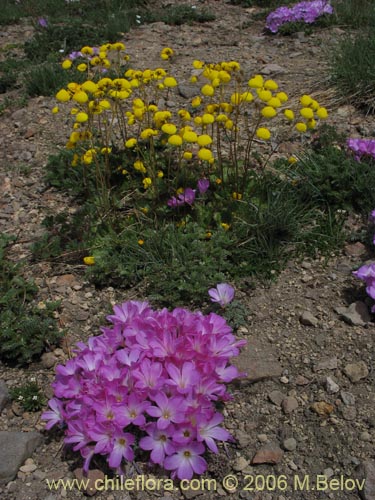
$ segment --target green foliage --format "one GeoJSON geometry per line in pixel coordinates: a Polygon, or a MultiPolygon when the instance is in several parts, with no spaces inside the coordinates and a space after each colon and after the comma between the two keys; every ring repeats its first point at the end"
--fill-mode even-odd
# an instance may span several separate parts
{"type": "Polygon", "coordinates": [[[332,211],[343,210],[359,212],[365,215],[369,213],[375,205],[375,193],[373,187],[375,180],[375,169],[374,161],[369,160],[357,161],[347,153],[345,145],[339,142],[327,144],[327,137],[334,137],[328,130],[328,136],[323,135],[316,142],[313,150],[306,151],[292,167],[284,165],[286,173],[296,185],[301,199],[307,203],[313,203],[323,209],[329,206],[332,211]]]}
{"type": "Polygon", "coordinates": [[[58,90],[67,85],[71,79],[70,72],[63,69],[60,64],[47,62],[35,66],[25,74],[25,88],[27,93],[30,97],[41,96],[51,96],[56,94],[58,90]]]}
{"type": "Polygon", "coordinates": [[[34,358],[42,353],[46,346],[56,344],[61,336],[52,313],[58,308],[59,304],[55,302],[46,303],[44,309],[36,308],[32,302],[37,290],[33,282],[24,278],[21,273],[22,269],[21,265],[11,262],[7,257],[7,253],[14,238],[1,234],[0,239],[0,358],[4,361],[15,362],[22,364],[31,362],[34,358]]]}
{"type": "Polygon", "coordinates": [[[147,11],[144,15],[144,22],[153,22],[160,21],[170,25],[178,25],[196,23],[203,23],[215,20],[215,15],[206,9],[195,8],[186,4],[177,4],[166,9],[147,11]]]}
{"type": "Polygon", "coordinates": [[[337,0],[332,3],[335,13],[335,17],[332,16],[336,23],[341,24],[355,28],[371,27],[375,27],[375,3],[371,0],[337,0]]]}
{"type": "Polygon", "coordinates": [[[23,70],[25,66],[25,60],[13,57],[9,57],[0,63],[0,93],[4,93],[16,87],[18,83],[18,78],[19,72],[23,70]]]}
{"type": "Polygon", "coordinates": [[[47,401],[39,386],[36,382],[28,382],[28,383],[19,387],[14,388],[10,390],[10,395],[12,400],[20,404],[25,411],[29,412],[33,412],[40,411],[45,405],[47,401]]]}
{"type": "Polygon", "coordinates": [[[340,93],[347,98],[347,100],[357,106],[363,107],[368,111],[375,110],[375,67],[373,63],[375,56],[375,30],[370,32],[357,34],[353,39],[347,38],[340,41],[332,56],[330,72],[332,81],[336,86],[340,93]]]}

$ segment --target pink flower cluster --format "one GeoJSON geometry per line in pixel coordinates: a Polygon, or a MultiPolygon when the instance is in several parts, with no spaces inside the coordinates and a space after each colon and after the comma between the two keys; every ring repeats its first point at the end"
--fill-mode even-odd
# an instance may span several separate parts
{"type": "MultiPolygon", "coordinates": [[[[373,299],[375,299],[375,263],[372,263],[361,266],[358,270],[353,272],[353,275],[362,280],[366,283],[366,293],[373,299]]],[[[373,225],[375,225],[375,209],[370,213],[369,222],[373,225]]],[[[375,305],[373,305],[371,311],[371,312],[375,312],[375,305]]],[[[373,243],[375,246],[375,233],[373,239],[373,243]]]]}
{"type": "Polygon", "coordinates": [[[174,208],[187,204],[191,206],[195,201],[197,189],[202,196],[208,189],[210,184],[209,179],[203,178],[197,181],[197,188],[198,189],[187,188],[176,197],[173,197],[168,200],[167,205],[174,208]]]}
{"type": "Polygon", "coordinates": [[[367,139],[351,138],[347,140],[347,145],[354,153],[355,159],[359,162],[362,156],[369,156],[375,159],[375,139],[367,139]]]}
{"type": "Polygon", "coordinates": [[[333,9],[328,0],[314,0],[312,1],[303,1],[292,6],[291,8],[284,6],[278,8],[269,14],[266,20],[266,28],[269,29],[272,33],[276,33],[283,24],[290,22],[299,22],[312,23],[319,17],[325,14],[333,14],[333,9]]]}
{"type": "Polygon", "coordinates": [[[114,314],[106,318],[114,325],[102,328],[102,335],[90,338],[87,344],[78,343],[75,357],[56,367],[57,376],[53,384],[54,396],[49,402],[50,409],[42,415],[48,429],[57,424],[65,427],[65,443],[74,445],[73,450],[79,450],[84,460],[84,470],[88,470],[92,455],[97,454],[105,456],[109,465],[120,475],[123,460],[134,460],[134,446],[150,452],[150,461],[171,472],[171,478],[190,479],[194,473],[202,474],[208,465],[202,456],[207,447],[214,453],[218,452],[216,440],[226,441],[232,438],[220,425],[224,417],[214,409],[214,401],[231,399],[224,385],[241,375],[236,368],[228,363],[231,357],[239,355],[239,349],[247,341],[237,341],[224,318],[213,313],[207,315],[178,308],[170,312],[166,308],[156,312],[145,302],[129,301],[114,307],[114,314]]]}

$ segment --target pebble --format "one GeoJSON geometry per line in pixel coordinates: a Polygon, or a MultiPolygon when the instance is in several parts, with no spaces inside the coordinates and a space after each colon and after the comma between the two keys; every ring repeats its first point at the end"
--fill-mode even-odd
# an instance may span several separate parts
{"type": "Polygon", "coordinates": [[[33,472],[37,469],[37,465],[32,463],[30,464],[28,464],[21,466],[19,470],[24,473],[29,473],[33,472]]]}
{"type": "Polygon", "coordinates": [[[338,392],[339,392],[340,388],[336,382],[330,377],[327,377],[325,381],[325,385],[328,393],[330,394],[334,394],[338,392]]]}
{"type": "Polygon", "coordinates": [[[346,308],[344,307],[339,307],[334,310],[341,316],[344,321],[350,325],[355,326],[364,326],[371,321],[371,317],[367,306],[364,302],[356,301],[346,308]]]}
{"type": "Polygon", "coordinates": [[[347,406],[343,408],[342,408],[341,412],[344,419],[348,421],[352,421],[356,419],[357,415],[357,411],[355,407],[353,406],[347,406]]]}
{"type": "Polygon", "coordinates": [[[265,434],[259,434],[257,437],[257,438],[260,442],[264,443],[268,441],[268,436],[265,434]]]}
{"type": "Polygon", "coordinates": [[[355,396],[351,393],[345,391],[341,391],[340,393],[342,401],[343,401],[345,405],[350,406],[354,406],[355,404],[355,396]]]}
{"type": "Polygon", "coordinates": [[[283,400],[281,405],[284,413],[287,414],[291,413],[292,412],[298,408],[298,403],[297,399],[292,396],[288,396],[283,400]]]}
{"type": "Polygon", "coordinates": [[[292,438],[285,439],[283,442],[283,448],[288,451],[295,451],[297,446],[297,442],[296,439],[291,437],[292,438]]]}
{"type": "Polygon", "coordinates": [[[332,357],[334,358],[325,358],[321,360],[315,365],[314,366],[314,371],[316,372],[324,370],[332,370],[337,369],[338,365],[338,361],[336,357],[332,357]]]}
{"type": "Polygon", "coordinates": [[[359,437],[361,441],[367,442],[371,442],[372,440],[371,434],[366,431],[365,431],[361,433],[359,437]]]}
{"type": "Polygon", "coordinates": [[[286,397],[285,394],[280,391],[276,390],[275,390],[268,394],[268,397],[273,404],[280,407],[282,403],[282,402],[285,398],[286,397]]]}
{"type": "Polygon", "coordinates": [[[50,352],[46,352],[42,354],[41,359],[42,366],[47,369],[49,369],[53,367],[58,360],[54,353],[50,352]]]}
{"type": "Polygon", "coordinates": [[[279,463],[282,459],[284,454],[283,450],[279,447],[278,443],[271,442],[265,445],[260,449],[256,453],[253,458],[251,464],[275,464],[279,463]]]}
{"type": "Polygon", "coordinates": [[[239,456],[235,461],[233,465],[233,470],[237,472],[240,472],[244,470],[249,465],[249,461],[244,458],[245,457],[239,456]]]}
{"type": "Polygon", "coordinates": [[[361,380],[367,377],[369,373],[368,370],[367,366],[364,361],[359,361],[359,362],[347,364],[344,368],[344,372],[351,381],[353,383],[359,382],[361,380]]]}
{"type": "Polygon", "coordinates": [[[303,311],[300,316],[299,319],[300,323],[305,326],[309,326],[316,327],[318,324],[318,319],[309,311],[303,311]]]}

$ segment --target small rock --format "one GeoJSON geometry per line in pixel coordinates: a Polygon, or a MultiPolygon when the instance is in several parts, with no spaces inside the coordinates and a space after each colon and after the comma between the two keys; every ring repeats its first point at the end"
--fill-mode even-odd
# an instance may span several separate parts
{"type": "Polygon", "coordinates": [[[185,98],[190,99],[198,95],[199,93],[199,87],[196,85],[188,83],[182,83],[178,85],[178,90],[181,96],[185,98]]]}
{"type": "Polygon", "coordinates": [[[276,390],[275,390],[268,394],[268,397],[272,403],[279,407],[281,406],[282,402],[285,398],[286,397],[285,394],[280,391],[276,390]]]}
{"type": "Polygon", "coordinates": [[[331,377],[327,377],[325,381],[325,383],[326,389],[329,394],[334,394],[338,392],[339,392],[340,389],[338,385],[331,377]]]}
{"type": "Polygon", "coordinates": [[[253,458],[251,464],[277,464],[282,460],[284,453],[277,443],[268,443],[261,448],[257,452],[253,458]]]}
{"type": "Polygon", "coordinates": [[[334,409],[333,405],[324,401],[318,401],[320,402],[315,402],[311,404],[311,409],[320,416],[324,417],[328,416],[332,413],[334,409]]]}
{"type": "Polygon", "coordinates": [[[237,430],[236,433],[236,437],[238,445],[241,448],[245,448],[250,444],[251,440],[251,439],[248,433],[245,432],[240,430],[237,430]]]}
{"type": "Polygon", "coordinates": [[[284,413],[287,414],[291,413],[292,412],[298,408],[298,401],[293,396],[289,396],[284,399],[283,400],[281,405],[284,413]]]}
{"type": "Polygon", "coordinates": [[[366,252],[366,248],[364,244],[360,242],[359,242],[354,243],[345,245],[345,253],[347,256],[351,256],[358,257],[364,255],[366,252]]]}
{"type": "Polygon", "coordinates": [[[297,442],[296,439],[292,438],[288,438],[283,441],[283,448],[288,451],[295,451],[297,446],[297,442]]]}
{"type": "Polygon", "coordinates": [[[238,357],[233,360],[233,364],[242,372],[246,373],[246,378],[242,379],[245,382],[253,383],[254,382],[270,378],[279,377],[282,373],[282,368],[276,357],[275,350],[270,346],[265,346],[253,340],[249,340],[246,346],[241,351],[238,357]]]}
{"type": "Polygon", "coordinates": [[[315,365],[314,366],[314,371],[317,372],[323,370],[332,370],[337,369],[338,365],[338,361],[336,357],[332,357],[334,358],[325,358],[321,360],[315,365]]]}
{"type": "Polygon", "coordinates": [[[86,321],[89,317],[90,316],[89,312],[82,310],[80,310],[75,313],[75,319],[78,321],[86,321]]]}
{"type": "Polygon", "coordinates": [[[299,319],[300,323],[305,326],[309,326],[316,327],[318,324],[318,319],[309,311],[303,311],[300,316],[299,319]]]}
{"type": "Polygon", "coordinates": [[[50,352],[46,352],[42,354],[41,359],[42,366],[47,369],[49,369],[53,367],[58,360],[54,353],[50,352]]]}
{"type": "Polygon", "coordinates": [[[0,462],[0,482],[2,481],[9,482],[15,478],[20,467],[33,452],[36,447],[43,441],[42,436],[37,432],[20,432],[0,431],[0,450],[6,450],[6,453],[2,453],[2,458],[0,462]]]}
{"type": "Polygon", "coordinates": [[[284,376],[283,376],[281,377],[280,378],[280,382],[286,385],[287,383],[288,385],[289,381],[288,377],[284,376]]]}
{"type": "Polygon", "coordinates": [[[87,487],[84,491],[87,495],[92,496],[96,494],[98,490],[96,490],[95,485],[96,480],[101,480],[104,482],[105,477],[104,473],[100,470],[96,469],[90,470],[88,471],[87,476],[83,474],[83,468],[78,468],[74,470],[74,475],[78,481],[84,480],[82,479],[88,480],[87,487]]]}
{"type": "Polygon", "coordinates": [[[259,434],[257,437],[257,438],[260,442],[264,443],[268,441],[268,436],[265,434],[259,434]]]}
{"type": "Polygon", "coordinates": [[[27,464],[22,466],[21,466],[19,470],[24,473],[29,473],[33,472],[37,469],[37,465],[35,464],[27,464]]]}
{"type": "Polygon", "coordinates": [[[348,421],[352,421],[356,419],[357,415],[357,411],[355,407],[353,406],[346,406],[348,407],[343,407],[341,411],[343,418],[348,421]]]}
{"type": "Polygon", "coordinates": [[[296,385],[300,386],[304,386],[309,384],[310,382],[310,380],[305,377],[301,375],[298,375],[295,380],[296,385]]]}
{"type": "Polygon", "coordinates": [[[358,474],[361,478],[365,480],[364,487],[359,491],[360,497],[361,495],[362,500],[375,500],[375,460],[367,460],[360,465],[358,469],[358,474]]]}
{"type": "Polygon", "coordinates": [[[240,456],[235,461],[233,465],[233,470],[237,472],[240,472],[244,470],[249,465],[249,461],[247,461],[244,457],[240,456]]]}
{"type": "Polygon", "coordinates": [[[324,475],[327,479],[331,478],[334,474],[334,470],[331,468],[328,468],[324,469],[324,475]]]}
{"type": "Polygon", "coordinates": [[[369,433],[366,431],[365,431],[361,433],[359,437],[361,441],[367,442],[371,442],[372,439],[370,433],[369,433]]]}
{"type": "Polygon", "coordinates": [[[361,380],[367,377],[369,373],[366,365],[363,360],[359,362],[353,363],[352,363],[345,366],[343,371],[351,381],[353,383],[359,382],[361,380]]]}
{"type": "Polygon", "coordinates": [[[341,391],[340,396],[341,394],[341,398],[345,405],[350,406],[354,406],[355,404],[355,397],[354,395],[350,393],[345,391],[341,391]]]}
{"type": "Polygon", "coordinates": [[[268,75],[273,74],[275,75],[280,74],[278,75],[284,74],[287,72],[286,68],[283,67],[277,64],[271,63],[266,65],[261,69],[260,73],[264,75],[268,75]]]}
{"type": "Polygon", "coordinates": [[[7,386],[5,382],[1,380],[0,383],[0,414],[2,410],[3,410],[7,403],[9,399],[9,394],[7,386]]]}
{"type": "Polygon", "coordinates": [[[353,303],[347,308],[343,307],[339,307],[334,310],[341,316],[344,321],[350,325],[355,326],[364,326],[371,321],[371,317],[367,305],[363,302],[357,301],[353,303]]]}

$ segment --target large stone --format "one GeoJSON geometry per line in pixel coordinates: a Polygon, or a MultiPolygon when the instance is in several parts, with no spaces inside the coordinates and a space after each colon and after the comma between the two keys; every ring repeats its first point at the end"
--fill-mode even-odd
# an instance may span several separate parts
{"type": "Polygon", "coordinates": [[[342,317],[345,322],[353,326],[363,326],[370,322],[371,318],[367,305],[363,302],[357,301],[353,303],[347,308],[343,307],[339,307],[334,310],[342,317]]]}
{"type": "Polygon", "coordinates": [[[2,456],[0,462],[0,482],[7,482],[11,481],[15,478],[20,467],[28,457],[30,457],[37,446],[41,444],[43,439],[41,435],[37,432],[14,432],[0,431],[0,448],[2,456]]]}
{"type": "Polygon", "coordinates": [[[282,460],[284,453],[277,443],[272,442],[265,445],[259,449],[253,458],[251,463],[255,465],[256,464],[277,464],[282,460]]]}
{"type": "Polygon", "coordinates": [[[359,490],[360,497],[364,500],[375,500],[375,460],[367,460],[361,464],[358,470],[358,474],[361,480],[365,480],[363,488],[359,490]]]}
{"type": "Polygon", "coordinates": [[[270,378],[279,377],[281,376],[283,370],[276,356],[276,353],[274,349],[270,344],[264,345],[254,339],[250,339],[245,347],[241,351],[239,356],[233,360],[233,364],[242,372],[246,372],[246,377],[241,380],[251,383],[270,378]]]}
{"type": "Polygon", "coordinates": [[[181,96],[190,99],[200,94],[200,87],[191,83],[182,83],[178,85],[178,90],[181,96]]]}
{"type": "Polygon", "coordinates": [[[363,360],[358,362],[349,364],[347,364],[344,368],[344,372],[351,381],[351,382],[355,383],[367,377],[369,373],[366,365],[363,360]]]}
{"type": "Polygon", "coordinates": [[[301,324],[305,326],[309,326],[316,327],[318,324],[318,319],[309,311],[303,311],[301,314],[299,319],[301,324]]]}
{"type": "Polygon", "coordinates": [[[0,412],[2,411],[7,403],[9,398],[9,394],[7,386],[5,382],[4,381],[0,381],[0,412]]]}
{"type": "Polygon", "coordinates": [[[314,367],[314,371],[317,372],[323,370],[333,370],[337,369],[338,365],[338,359],[335,357],[331,358],[326,358],[322,359],[315,364],[314,367]]]}

